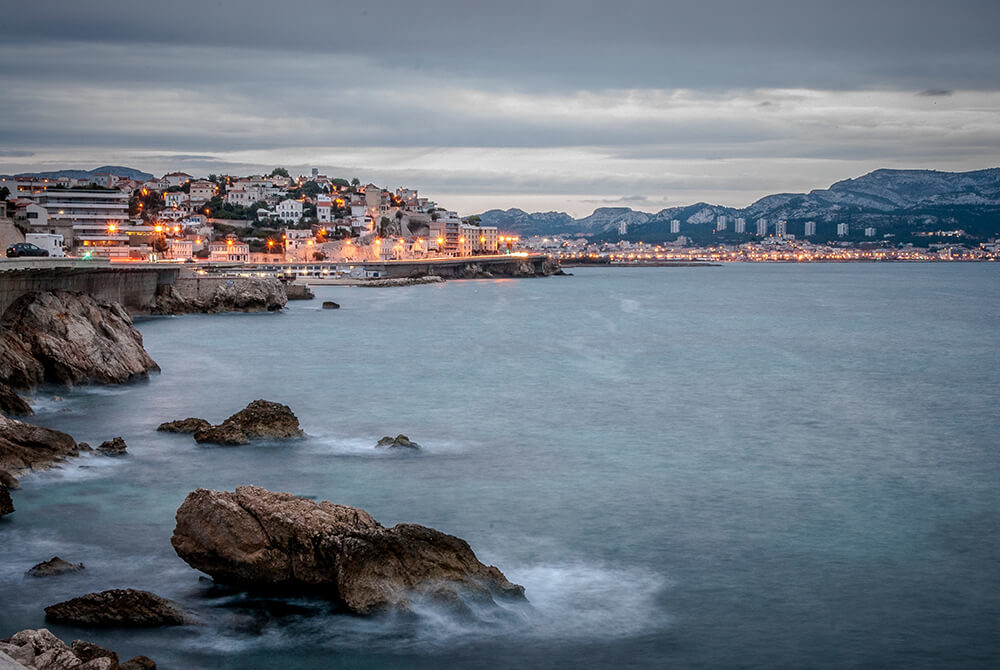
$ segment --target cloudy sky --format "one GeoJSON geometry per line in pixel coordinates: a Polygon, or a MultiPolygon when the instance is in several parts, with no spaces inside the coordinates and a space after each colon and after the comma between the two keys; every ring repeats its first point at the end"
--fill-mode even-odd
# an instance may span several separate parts
{"type": "Polygon", "coordinates": [[[5,12],[0,55],[0,173],[120,163],[159,174],[176,168],[193,174],[246,173],[282,165],[303,173],[313,166],[330,175],[411,187],[466,215],[499,206],[587,214],[597,206],[624,205],[648,211],[700,201],[741,207],[770,192],[810,190],[881,167],[965,170],[1000,166],[1000,1],[849,0],[549,1],[287,1],[181,0],[162,3],[49,0],[5,12]]]}

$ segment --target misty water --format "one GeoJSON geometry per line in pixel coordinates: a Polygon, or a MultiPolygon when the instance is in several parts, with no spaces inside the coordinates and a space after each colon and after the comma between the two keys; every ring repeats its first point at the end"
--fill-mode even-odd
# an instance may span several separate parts
{"type": "Polygon", "coordinates": [[[1000,660],[1000,413],[1000,266],[952,265],[731,265],[715,268],[576,269],[574,278],[469,281],[391,289],[319,287],[314,301],[290,303],[285,313],[148,318],[138,322],[147,348],[163,369],[146,383],[111,388],[43,389],[31,397],[38,422],[93,444],[120,434],[130,450],[125,458],[82,457],[57,470],[23,477],[14,514],[0,520],[0,637],[44,624],[43,606],[91,591],[122,587],[146,589],[180,602],[200,619],[200,625],[137,631],[48,626],[66,640],[84,638],[116,650],[124,658],[145,653],[165,668],[727,667],[995,667],[1000,660]],[[175,555],[169,543],[175,510],[194,487],[225,489],[250,484],[365,508],[385,525],[413,521],[465,538],[482,559],[525,587],[529,604],[479,610],[471,620],[418,602],[415,616],[356,617],[337,613],[323,600],[266,598],[215,588],[175,555]],[[227,449],[197,446],[189,435],[156,433],[159,422],[193,416],[219,421],[257,397],[286,403],[299,415],[308,438],[227,449]],[[27,578],[23,571],[56,554],[88,569],[48,580],[27,578]],[[417,455],[376,451],[377,438],[403,432],[425,447],[417,455]],[[342,310],[321,310],[323,299],[337,300],[342,310]]]}

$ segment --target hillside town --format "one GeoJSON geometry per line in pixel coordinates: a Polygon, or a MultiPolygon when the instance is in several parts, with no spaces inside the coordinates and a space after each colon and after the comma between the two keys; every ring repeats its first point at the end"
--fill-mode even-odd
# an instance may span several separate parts
{"type": "Polygon", "coordinates": [[[0,177],[0,220],[5,216],[24,234],[25,240],[58,255],[107,258],[113,261],[166,261],[255,264],[410,260],[443,257],[470,257],[512,253],[519,237],[502,233],[497,227],[481,225],[477,216],[462,218],[409,188],[386,189],[374,184],[324,176],[314,168],[309,176],[292,177],[280,167],[268,174],[243,177],[211,174],[204,178],[173,171],[157,179],[141,180],[101,172],[84,179],[23,177],[0,177]]]}

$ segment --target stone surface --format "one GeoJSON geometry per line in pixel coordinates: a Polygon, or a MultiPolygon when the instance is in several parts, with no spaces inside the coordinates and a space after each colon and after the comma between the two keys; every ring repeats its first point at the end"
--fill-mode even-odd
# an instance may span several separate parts
{"type": "Polygon", "coordinates": [[[107,441],[102,442],[102,444],[97,447],[97,452],[103,455],[113,457],[122,456],[127,454],[127,446],[123,438],[119,436],[107,441]]]}
{"type": "Polygon", "coordinates": [[[377,448],[401,448],[417,450],[420,450],[420,445],[411,441],[406,435],[400,434],[394,438],[390,436],[386,436],[380,439],[376,445],[377,448]]]}
{"type": "Polygon", "coordinates": [[[12,474],[6,470],[0,470],[0,485],[6,486],[10,490],[16,490],[20,488],[18,479],[12,474]]]}
{"type": "Polygon", "coordinates": [[[0,659],[0,670],[7,670],[7,668],[17,668],[18,670],[23,666],[32,666],[35,655],[34,651],[30,645],[18,646],[0,642],[0,659]],[[12,663],[17,665],[10,665],[12,663]],[[4,662],[7,662],[6,666],[4,662]]]}
{"type": "Polygon", "coordinates": [[[21,670],[26,667],[40,670],[156,670],[156,663],[144,656],[138,656],[119,665],[118,656],[115,652],[83,640],[75,640],[69,647],[47,629],[29,630],[22,630],[6,640],[0,640],[0,670],[21,670]],[[13,664],[5,664],[9,659],[13,664]]]}
{"type": "Polygon", "coordinates": [[[34,577],[47,577],[60,575],[65,573],[81,571],[85,569],[84,563],[74,564],[66,561],[55,555],[52,559],[36,564],[24,574],[34,577]]]}
{"type": "Polygon", "coordinates": [[[323,309],[339,309],[340,305],[333,301],[325,301],[321,304],[323,309]]]}
{"type": "Polygon", "coordinates": [[[0,468],[12,474],[18,474],[24,471],[44,469],[65,461],[67,457],[80,455],[78,445],[72,437],[59,431],[32,425],[13,419],[0,416],[0,468]]]}
{"type": "Polygon", "coordinates": [[[210,443],[230,446],[247,444],[253,439],[281,439],[299,437],[304,435],[297,418],[288,406],[260,399],[252,402],[244,409],[228,418],[221,424],[198,430],[194,433],[194,439],[200,443],[210,443]]]}
{"type": "Polygon", "coordinates": [[[96,626],[121,627],[142,627],[185,624],[188,620],[179,605],[150,592],[131,589],[116,589],[97,593],[93,593],[49,606],[45,608],[46,620],[52,622],[96,626]]]}
{"type": "Polygon", "coordinates": [[[206,283],[213,281],[216,285],[210,294],[201,293],[197,297],[193,294],[187,295],[184,290],[178,290],[175,286],[167,285],[159,286],[150,309],[152,314],[215,313],[233,311],[253,312],[262,311],[278,311],[286,305],[288,298],[285,288],[278,279],[261,277],[247,278],[210,278],[200,280],[206,283]]]}
{"type": "Polygon", "coordinates": [[[33,411],[28,403],[21,398],[10,386],[0,383],[0,413],[9,416],[27,416],[33,414],[33,411]]]}
{"type": "Polygon", "coordinates": [[[203,418],[189,418],[162,423],[157,427],[157,431],[179,433],[194,433],[202,429],[210,428],[211,424],[203,418]]]}
{"type": "Polygon", "coordinates": [[[117,668],[119,664],[118,656],[115,652],[108,650],[93,643],[81,640],[74,640],[70,646],[75,655],[82,661],[86,663],[95,659],[106,658],[112,661],[111,665],[117,668]]]}
{"type": "Polygon", "coordinates": [[[497,568],[480,563],[465,540],[412,523],[385,528],[363,510],[324,501],[317,503],[286,493],[272,492],[258,487],[246,486],[227,492],[199,489],[189,494],[176,513],[177,524],[171,541],[178,555],[191,566],[212,576],[218,582],[271,590],[323,592],[356,613],[371,613],[385,608],[406,607],[408,595],[449,590],[489,600],[493,595],[523,600],[523,587],[510,583],[497,568]]]}
{"type": "Polygon", "coordinates": [[[15,510],[12,499],[6,486],[0,483],[0,516],[2,516],[13,513],[15,510]]]}
{"type": "Polygon", "coordinates": [[[156,670],[157,666],[153,660],[145,656],[140,655],[126,661],[119,666],[121,670],[156,670]]]}
{"type": "Polygon", "coordinates": [[[14,301],[1,317],[3,334],[0,338],[0,380],[16,388],[34,388],[43,383],[70,385],[89,383],[123,383],[148,377],[148,372],[160,369],[143,347],[142,337],[124,308],[119,303],[98,301],[89,295],[61,291],[26,294],[14,301]]]}

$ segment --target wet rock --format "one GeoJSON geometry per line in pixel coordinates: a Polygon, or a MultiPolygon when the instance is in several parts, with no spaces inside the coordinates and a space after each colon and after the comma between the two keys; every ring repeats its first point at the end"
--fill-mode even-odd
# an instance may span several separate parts
{"type": "Polygon", "coordinates": [[[0,417],[0,469],[15,475],[28,470],[44,469],[65,461],[69,457],[79,455],[79,448],[74,439],[66,433],[25,423],[14,419],[0,417]]]}
{"type": "Polygon", "coordinates": [[[63,642],[46,628],[41,629],[29,629],[23,630],[4,640],[2,642],[20,647],[28,645],[35,654],[40,654],[51,649],[69,649],[63,642]]]}
{"type": "Polygon", "coordinates": [[[200,429],[194,433],[194,439],[200,443],[210,443],[230,446],[247,444],[253,439],[282,439],[304,436],[297,418],[288,406],[260,399],[252,402],[244,409],[228,418],[221,424],[200,429]]]}
{"type": "Polygon", "coordinates": [[[333,301],[325,301],[321,304],[323,309],[339,309],[340,305],[333,301]]]}
{"type": "Polygon", "coordinates": [[[159,315],[197,313],[216,313],[234,311],[250,312],[265,311],[278,311],[284,307],[288,299],[285,288],[279,280],[274,278],[254,277],[250,278],[204,278],[201,283],[217,282],[216,288],[206,297],[189,296],[172,285],[159,285],[150,308],[150,313],[159,315]]]}
{"type": "Polygon", "coordinates": [[[419,444],[412,442],[406,435],[400,434],[395,437],[395,438],[388,436],[381,438],[376,445],[377,448],[403,448],[407,449],[418,450],[421,448],[419,444]]]}
{"type": "Polygon", "coordinates": [[[97,452],[105,456],[115,457],[122,456],[127,454],[127,446],[123,438],[119,436],[107,441],[102,442],[102,444],[97,447],[97,452]]]}
{"type": "Polygon", "coordinates": [[[75,640],[69,647],[47,629],[21,631],[6,640],[0,640],[0,670],[31,668],[38,670],[155,670],[156,664],[150,659],[144,656],[138,656],[119,665],[117,653],[100,646],[83,640],[75,640]],[[5,659],[4,654],[13,659],[16,665],[10,666],[4,664],[5,659]]]}
{"type": "Polygon", "coordinates": [[[153,660],[145,656],[140,655],[126,661],[119,666],[120,670],[156,670],[157,666],[153,660]]]}
{"type": "Polygon", "coordinates": [[[10,490],[16,490],[20,488],[19,482],[17,478],[9,472],[5,470],[0,470],[0,484],[6,487],[10,490]]]}
{"type": "Polygon", "coordinates": [[[108,650],[93,643],[81,640],[74,640],[71,644],[71,648],[78,659],[84,663],[97,659],[109,659],[109,667],[119,668],[118,656],[115,652],[108,650]]]}
{"type": "Polygon", "coordinates": [[[114,627],[144,627],[183,624],[189,622],[180,606],[175,603],[150,592],[131,589],[116,589],[97,593],[93,593],[49,606],[45,608],[46,620],[55,623],[63,623],[80,625],[114,627]]]}
{"type": "Polygon", "coordinates": [[[0,483],[0,516],[2,516],[13,513],[15,510],[8,488],[4,485],[0,483]]]}
{"type": "Polygon", "coordinates": [[[77,572],[85,569],[84,563],[74,564],[66,561],[57,556],[51,559],[35,565],[24,574],[34,577],[46,577],[55,576],[71,572],[77,572]]]}
{"type": "Polygon", "coordinates": [[[148,372],[160,369],[143,347],[142,337],[124,308],[119,303],[99,301],[86,294],[59,291],[25,294],[13,302],[3,314],[0,324],[3,333],[0,339],[0,380],[15,388],[32,389],[44,382],[67,385],[86,383],[123,383],[148,377],[148,372]]]}
{"type": "Polygon", "coordinates": [[[190,417],[185,419],[161,423],[157,428],[157,431],[179,433],[194,433],[200,430],[212,427],[209,421],[199,418],[190,417]]]}
{"type": "Polygon", "coordinates": [[[406,523],[386,529],[362,509],[325,502],[315,503],[287,493],[272,492],[258,487],[244,486],[231,493],[201,489],[191,492],[177,512],[172,543],[178,555],[191,566],[212,576],[218,582],[274,591],[324,593],[356,613],[369,613],[392,607],[406,607],[408,594],[434,593],[438,599],[444,589],[490,601],[496,596],[523,600],[524,588],[508,581],[498,568],[482,564],[464,540],[430,528],[406,523]]]}
{"type": "Polygon", "coordinates": [[[21,398],[10,386],[0,383],[0,413],[9,416],[25,416],[33,414],[33,411],[28,403],[21,398]]]}

